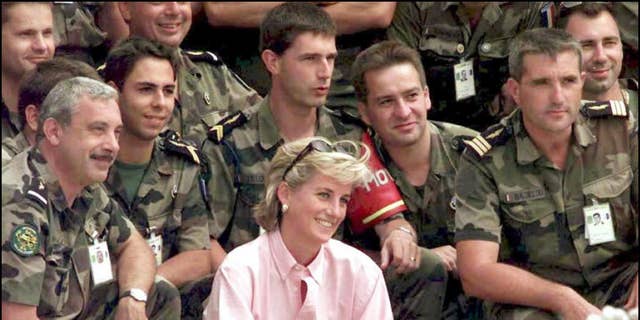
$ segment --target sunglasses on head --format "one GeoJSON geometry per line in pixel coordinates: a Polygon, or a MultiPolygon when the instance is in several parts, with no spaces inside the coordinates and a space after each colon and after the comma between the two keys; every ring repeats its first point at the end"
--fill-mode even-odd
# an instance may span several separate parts
{"type": "Polygon", "coordinates": [[[285,170],[282,179],[284,181],[286,176],[291,169],[299,162],[305,157],[313,151],[322,152],[335,152],[348,153],[342,146],[338,145],[333,145],[326,142],[322,140],[313,140],[305,146],[285,170]]]}

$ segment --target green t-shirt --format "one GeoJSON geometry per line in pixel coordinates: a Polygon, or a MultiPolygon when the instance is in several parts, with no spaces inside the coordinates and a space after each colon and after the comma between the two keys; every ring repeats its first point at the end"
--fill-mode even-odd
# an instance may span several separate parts
{"type": "Polygon", "coordinates": [[[136,195],[144,174],[149,163],[139,164],[130,164],[121,162],[116,160],[111,170],[117,170],[122,180],[126,193],[128,202],[131,203],[136,195]]]}

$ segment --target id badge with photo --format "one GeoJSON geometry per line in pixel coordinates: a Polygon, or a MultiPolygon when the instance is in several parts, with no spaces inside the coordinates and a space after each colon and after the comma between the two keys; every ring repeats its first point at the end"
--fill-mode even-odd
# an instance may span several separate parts
{"type": "Polygon", "coordinates": [[[589,245],[596,245],[608,242],[615,241],[615,233],[613,223],[612,214],[608,203],[598,204],[600,203],[594,203],[593,205],[584,207],[583,209],[585,218],[585,238],[589,240],[589,245]]]}
{"type": "Polygon", "coordinates": [[[159,266],[162,262],[162,254],[163,240],[161,236],[154,234],[156,233],[151,233],[151,236],[146,240],[152,251],[154,255],[156,261],[156,265],[159,266]]]}
{"type": "Polygon", "coordinates": [[[461,100],[475,95],[475,85],[473,65],[473,60],[467,60],[454,65],[454,74],[455,86],[456,102],[461,100]]]}
{"type": "Polygon", "coordinates": [[[96,286],[103,283],[106,283],[113,280],[113,277],[108,247],[106,242],[95,241],[94,244],[88,247],[91,267],[91,272],[94,285],[96,286]]]}

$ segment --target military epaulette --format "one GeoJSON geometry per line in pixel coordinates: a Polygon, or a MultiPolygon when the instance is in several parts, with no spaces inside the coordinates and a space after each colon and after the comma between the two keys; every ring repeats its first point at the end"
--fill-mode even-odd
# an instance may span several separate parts
{"type": "Polygon", "coordinates": [[[180,155],[184,157],[199,165],[205,160],[200,151],[197,147],[190,145],[184,142],[177,133],[171,130],[168,130],[162,133],[163,140],[162,149],[166,152],[180,155]]]}
{"type": "Polygon", "coordinates": [[[32,183],[29,187],[26,193],[25,197],[32,200],[44,208],[46,208],[48,204],[47,197],[46,187],[42,181],[39,177],[35,177],[32,179],[32,183]]]}
{"type": "Polygon", "coordinates": [[[247,122],[247,118],[243,112],[239,111],[222,119],[215,125],[209,129],[208,134],[208,138],[217,144],[219,144],[226,135],[235,128],[240,126],[247,122]]]}
{"type": "Polygon", "coordinates": [[[511,129],[501,125],[497,125],[486,130],[481,134],[470,140],[465,140],[464,143],[467,147],[466,149],[478,158],[482,158],[495,146],[504,144],[508,139],[511,135],[511,129]]]}
{"type": "Polygon", "coordinates": [[[182,51],[194,62],[207,62],[211,64],[218,65],[224,64],[223,63],[223,61],[215,54],[209,51],[190,51],[184,50],[186,51],[182,51]]]}
{"type": "Polygon", "coordinates": [[[104,78],[105,76],[104,72],[105,72],[106,67],[106,63],[103,63],[103,64],[97,67],[96,70],[101,77],[104,78]]]}
{"type": "Polygon", "coordinates": [[[474,136],[464,135],[458,135],[453,137],[451,141],[451,148],[458,152],[462,152],[465,148],[467,143],[474,139],[474,136]]]}
{"type": "Polygon", "coordinates": [[[580,111],[585,117],[590,118],[596,118],[608,116],[624,117],[628,117],[629,113],[628,108],[623,101],[619,100],[610,100],[606,101],[602,101],[584,102],[580,111]]]}

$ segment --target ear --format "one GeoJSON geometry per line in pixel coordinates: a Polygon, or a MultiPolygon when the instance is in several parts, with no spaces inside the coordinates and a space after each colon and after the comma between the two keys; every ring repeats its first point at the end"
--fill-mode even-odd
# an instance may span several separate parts
{"type": "Polygon", "coordinates": [[[111,80],[107,82],[107,85],[111,86],[113,88],[117,91],[120,91],[118,87],[117,86],[114,81],[111,80]]]}
{"type": "Polygon", "coordinates": [[[506,83],[506,87],[508,94],[510,94],[513,99],[518,106],[520,105],[519,88],[520,85],[518,81],[510,77],[508,79],[506,83]]]}
{"type": "Polygon", "coordinates": [[[117,5],[121,15],[124,21],[128,24],[129,24],[131,19],[131,15],[128,2],[117,2],[117,5]]]}
{"type": "Polygon", "coordinates": [[[368,116],[366,108],[367,108],[366,104],[362,102],[359,101],[357,104],[357,107],[361,118],[367,125],[371,126],[371,122],[369,117],[368,116]]]}
{"type": "Polygon", "coordinates": [[[29,104],[25,109],[25,116],[26,124],[33,132],[37,131],[38,125],[38,120],[39,112],[36,106],[32,104],[29,104]]]}
{"type": "Polygon", "coordinates": [[[276,53],[269,49],[265,49],[261,54],[261,58],[266,68],[269,72],[269,73],[273,75],[279,73],[279,67],[278,60],[279,62],[279,57],[276,53]]]}
{"type": "Polygon", "coordinates": [[[290,195],[291,191],[287,183],[283,181],[278,186],[276,192],[278,199],[282,204],[288,204],[290,201],[290,195]]]}
{"type": "Polygon", "coordinates": [[[61,137],[63,133],[62,127],[59,122],[52,118],[49,118],[44,121],[43,126],[43,131],[45,139],[52,145],[55,146],[60,145],[61,137]]]}
{"type": "Polygon", "coordinates": [[[427,112],[429,110],[430,110],[432,105],[430,99],[429,90],[428,86],[425,85],[424,90],[423,90],[424,92],[426,107],[427,112]]]}

